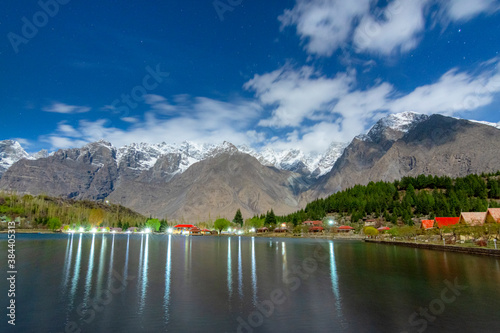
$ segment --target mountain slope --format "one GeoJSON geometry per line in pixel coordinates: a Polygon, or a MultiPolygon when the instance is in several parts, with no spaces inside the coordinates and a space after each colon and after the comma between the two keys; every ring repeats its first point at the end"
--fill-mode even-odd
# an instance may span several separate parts
{"type": "Polygon", "coordinates": [[[114,190],[114,186],[118,176],[118,170],[115,162],[116,154],[116,149],[106,142],[101,141],[76,149],[60,150],[48,157],[34,160],[30,159],[21,159],[5,172],[0,181],[0,188],[35,194],[45,193],[54,196],[60,196],[70,198],[100,200],[105,198],[114,190]]]}
{"type": "Polygon", "coordinates": [[[168,183],[145,183],[138,181],[133,181],[121,184],[110,196],[109,200],[126,206],[136,210],[146,215],[150,214],[171,219],[183,219],[193,221],[202,221],[219,216],[232,218],[237,209],[241,209],[244,216],[248,217],[265,212],[273,207],[278,214],[285,214],[301,208],[304,204],[297,200],[297,193],[302,185],[299,180],[300,176],[291,172],[279,170],[262,165],[254,158],[235,149],[222,153],[194,164],[185,172],[176,176],[168,183]]]}
{"type": "Polygon", "coordinates": [[[416,176],[420,174],[426,174],[442,176],[461,177],[472,173],[493,172],[500,170],[500,160],[498,156],[500,149],[500,131],[494,127],[468,121],[438,115],[434,115],[423,119],[419,119],[408,128],[403,129],[386,126],[380,122],[365,136],[355,138],[336,162],[331,171],[320,180],[312,191],[319,195],[324,196],[357,184],[364,185],[371,181],[392,181],[407,176],[416,176]]]}

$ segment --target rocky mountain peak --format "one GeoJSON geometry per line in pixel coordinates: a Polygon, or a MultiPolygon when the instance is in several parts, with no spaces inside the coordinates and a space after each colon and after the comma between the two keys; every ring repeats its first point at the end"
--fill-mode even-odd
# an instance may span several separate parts
{"type": "Polygon", "coordinates": [[[364,141],[379,142],[388,140],[389,141],[395,141],[399,139],[420,123],[429,119],[429,116],[410,111],[395,114],[391,114],[381,119],[370,129],[366,135],[362,135],[355,137],[358,139],[364,141]]]}

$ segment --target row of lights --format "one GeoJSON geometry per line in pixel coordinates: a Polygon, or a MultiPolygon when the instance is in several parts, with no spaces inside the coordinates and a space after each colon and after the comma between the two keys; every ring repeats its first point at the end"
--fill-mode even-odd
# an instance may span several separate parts
{"type": "MultiPolygon", "coordinates": [[[[67,232],[72,233],[78,232],[80,233],[84,233],[85,231],[86,230],[82,227],[81,227],[76,231],[71,229],[67,232]]],[[[151,233],[151,229],[149,228],[147,228],[140,232],[140,233],[144,234],[144,233],[148,234],[151,233]]],[[[88,232],[93,233],[97,233],[97,229],[95,228],[93,228],[88,232]]],[[[110,232],[112,233],[116,233],[115,229],[110,232]]],[[[130,229],[125,232],[127,233],[131,233],[130,229]]],[[[101,232],[107,232],[106,230],[102,230],[101,232]]]]}

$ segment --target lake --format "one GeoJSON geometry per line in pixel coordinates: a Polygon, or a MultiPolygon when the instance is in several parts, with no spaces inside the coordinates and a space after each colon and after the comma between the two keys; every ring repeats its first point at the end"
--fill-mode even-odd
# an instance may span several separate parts
{"type": "MultiPolygon", "coordinates": [[[[16,283],[16,327],[8,325],[6,314],[8,282],[5,278],[0,281],[3,308],[1,332],[304,332],[500,332],[500,259],[351,241],[249,237],[157,235],[91,234],[64,235],[17,234],[16,243],[17,278],[16,283]]],[[[4,276],[7,276],[7,238],[4,233],[0,238],[4,276]]]]}

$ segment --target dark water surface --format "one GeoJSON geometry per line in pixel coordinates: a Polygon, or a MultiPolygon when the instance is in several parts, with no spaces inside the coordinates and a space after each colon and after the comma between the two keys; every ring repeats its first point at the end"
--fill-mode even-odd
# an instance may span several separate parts
{"type": "MultiPolygon", "coordinates": [[[[5,277],[0,281],[0,288],[3,312],[0,332],[265,332],[500,332],[500,259],[359,242],[212,236],[195,237],[156,235],[17,235],[16,327],[7,325],[8,285],[5,277]]],[[[0,235],[0,246],[2,274],[7,277],[7,248],[6,235],[0,235]]]]}

